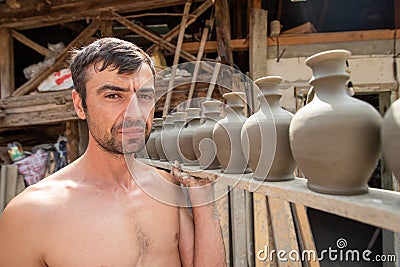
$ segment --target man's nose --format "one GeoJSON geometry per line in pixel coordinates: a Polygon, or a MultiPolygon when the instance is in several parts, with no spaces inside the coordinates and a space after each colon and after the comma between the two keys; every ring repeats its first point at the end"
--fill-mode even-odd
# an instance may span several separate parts
{"type": "Polygon", "coordinates": [[[134,119],[138,119],[143,117],[143,113],[142,113],[140,105],[137,97],[136,94],[132,96],[130,103],[129,103],[125,113],[125,117],[128,118],[134,119]]]}

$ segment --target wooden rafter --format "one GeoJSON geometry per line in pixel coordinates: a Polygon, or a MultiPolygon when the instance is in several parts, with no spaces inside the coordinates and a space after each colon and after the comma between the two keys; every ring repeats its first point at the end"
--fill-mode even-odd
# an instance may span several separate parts
{"type": "MultiPolygon", "coordinates": [[[[194,11],[190,14],[188,15],[188,19],[186,23],[186,27],[187,27],[197,20],[197,18],[213,5],[214,1],[212,0],[207,0],[194,11]]],[[[180,25],[178,25],[175,27],[170,31],[164,35],[163,39],[168,42],[170,41],[179,34],[180,29],[180,25]]],[[[154,52],[157,51],[159,47],[157,44],[154,44],[150,47],[145,51],[150,54],[156,53],[154,52]]]]}
{"type": "Polygon", "coordinates": [[[46,48],[35,42],[31,40],[24,35],[14,30],[10,30],[11,36],[23,44],[31,48],[40,54],[45,56],[49,56],[50,55],[50,51],[46,48]]]}
{"type": "Polygon", "coordinates": [[[89,38],[97,31],[99,27],[101,22],[99,20],[95,20],[83,31],[69,44],[65,48],[60,54],[57,58],[55,62],[52,66],[47,68],[41,73],[36,76],[27,82],[19,88],[13,93],[13,96],[18,95],[24,95],[36,89],[39,84],[45,80],[48,76],[59,68],[61,64],[65,62],[69,56],[69,51],[70,53],[71,48],[78,46],[85,43],[85,41],[89,38]]]}
{"type": "Polygon", "coordinates": [[[142,1],[110,0],[97,0],[87,1],[81,0],[71,1],[53,0],[51,5],[41,0],[18,0],[21,4],[21,8],[17,9],[12,9],[6,5],[0,5],[0,27],[7,27],[21,30],[26,29],[38,28],[48,26],[85,19],[89,18],[94,19],[100,13],[109,11],[122,12],[132,12],[148,10],[159,8],[184,4],[186,0],[164,0],[142,1]]]}
{"type": "MultiPolygon", "coordinates": [[[[136,24],[129,20],[116,13],[114,13],[114,18],[120,23],[124,26],[136,33],[153,42],[156,43],[165,49],[173,53],[175,52],[176,48],[176,46],[166,41],[161,37],[154,33],[141,26],[136,24]]],[[[193,61],[196,59],[194,56],[187,52],[182,50],[181,53],[181,57],[188,61],[193,61]]]]}

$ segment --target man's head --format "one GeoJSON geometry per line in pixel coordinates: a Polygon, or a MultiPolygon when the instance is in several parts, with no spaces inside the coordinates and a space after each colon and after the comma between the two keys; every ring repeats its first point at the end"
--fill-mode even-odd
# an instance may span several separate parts
{"type": "Polygon", "coordinates": [[[98,145],[107,151],[116,154],[139,152],[144,146],[145,139],[150,133],[154,109],[154,67],[148,55],[132,43],[114,38],[103,38],[74,53],[73,60],[70,66],[75,87],[73,91],[74,105],[78,115],[82,119],[87,119],[89,129],[91,135],[98,145]],[[124,140],[121,139],[124,134],[124,140]]]}
{"type": "Polygon", "coordinates": [[[142,65],[144,63],[149,65],[154,75],[155,71],[154,66],[150,58],[143,50],[132,43],[115,38],[103,38],[94,42],[80,50],[74,50],[72,53],[72,61],[70,67],[75,90],[80,94],[82,101],[82,105],[85,111],[87,110],[86,101],[86,90],[87,74],[89,67],[96,69],[98,71],[102,71],[108,68],[117,70],[119,74],[131,74],[136,72],[142,65]]]}

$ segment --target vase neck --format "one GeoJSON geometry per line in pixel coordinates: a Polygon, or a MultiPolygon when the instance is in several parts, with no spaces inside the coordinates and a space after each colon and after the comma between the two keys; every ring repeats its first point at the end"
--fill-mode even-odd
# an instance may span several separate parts
{"type": "Polygon", "coordinates": [[[263,108],[267,106],[266,103],[271,108],[280,108],[280,104],[279,102],[282,96],[281,94],[274,94],[268,93],[264,93],[260,95],[259,94],[258,98],[260,102],[261,106],[261,108],[263,108]]]}
{"type": "Polygon", "coordinates": [[[346,83],[348,79],[348,76],[328,76],[330,77],[326,77],[313,80],[311,84],[315,90],[315,94],[320,98],[328,97],[333,96],[342,96],[347,95],[346,90],[345,92],[346,83]]]}
{"type": "Polygon", "coordinates": [[[219,120],[221,116],[219,112],[205,112],[205,114],[204,114],[206,118],[206,120],[211,119],[209,120],[217,121],[219,120]]]}

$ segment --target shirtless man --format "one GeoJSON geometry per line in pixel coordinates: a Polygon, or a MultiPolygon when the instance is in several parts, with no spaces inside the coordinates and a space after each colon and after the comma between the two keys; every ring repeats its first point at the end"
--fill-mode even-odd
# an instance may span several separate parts
{"type": "MultiPolygon", "coordinates": [[[[89,127],[89,143],[86,152],[78,159],[58,172],[29,187],[10,202],[0,219],[0,267],[91,267],[176,266],[225,266],[225,254],[218,220],[213,213],[213,205],[205,205],[192,208],[192,216],[187,208],[163,203],[143,191],[136,181],[150,181],[157,175],[168,181],[175,181],[172,175],[154,169],[130,157],[133,165],[129,167],[124,157],[141,150],[150,132],[154,109],[154,69],[148,55],[131,43],[113,38],[103,38],[77,52],[71,65],[75,88],[72,93],[75,110],[80,119],[86,119],[89,127]]],[[[205,181],[188,179],[186,185],[195,186],[205,181]]],[[[200,200],[198,194],[189,194],[192,203],[200,200]]]]}

